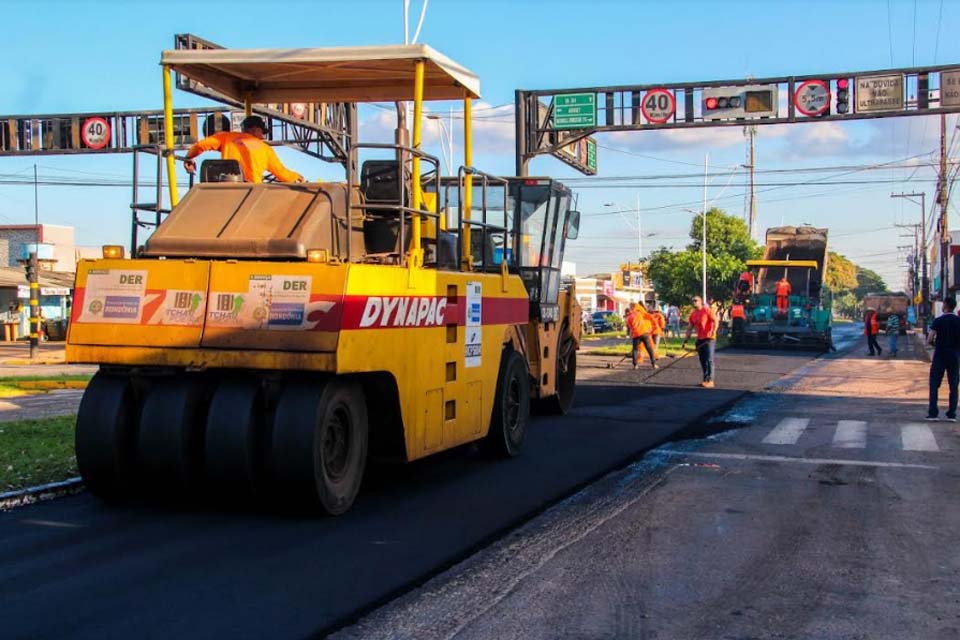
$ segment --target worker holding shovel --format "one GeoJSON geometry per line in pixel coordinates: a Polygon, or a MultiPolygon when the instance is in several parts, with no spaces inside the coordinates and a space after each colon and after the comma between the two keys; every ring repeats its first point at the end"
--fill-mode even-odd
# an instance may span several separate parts
{"type": "Polygon", "coordinates": [[[705,388],[714,388],[713,373],[713,363],[715,350],[717,319],[713,312],[700,296],[695,296],[692,300],[694,310],[689,319],[689,325],[682,345],[683,349],[695,328],[697,333],[696,348],[703,373],[703,381],[700,385],[705,388]]]}

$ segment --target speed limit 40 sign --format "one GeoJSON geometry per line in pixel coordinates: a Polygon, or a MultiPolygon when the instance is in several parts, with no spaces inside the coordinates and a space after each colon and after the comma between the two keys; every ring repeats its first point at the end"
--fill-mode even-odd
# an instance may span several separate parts
{"type": "Polygon", "coordinates": [[[644,117],[648,122],[656,124],[663,124],[669,121],[673,116],[676,110],[676,101],[672,92],[666,89],[650,89],[643,97],[641,103],[641,110],[644,117]]]}
{"type": "Polygon", "coordinates": [[[86,147],[96,150],[105,148],[110,143],[111,133],[111,129],[109,123],[103,117],[92,117],[85,120],[81,129],[81,139],[86,147]]]}

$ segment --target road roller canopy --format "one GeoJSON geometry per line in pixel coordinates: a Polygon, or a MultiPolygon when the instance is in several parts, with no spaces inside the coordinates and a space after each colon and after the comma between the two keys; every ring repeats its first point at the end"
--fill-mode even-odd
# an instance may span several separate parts
{"type": "Polygon", "coordinates": [[[424,61],[423,100],[455,100],[480,97],[479,79],[474,73],[426,45],[407,45],[282,49],[193,49],[167,50],[162,53],[162,64],[239,102],[268,103],[288,103],[320,99],[331,102],[381,102],[414,100],[415,62],[424,61]]]}

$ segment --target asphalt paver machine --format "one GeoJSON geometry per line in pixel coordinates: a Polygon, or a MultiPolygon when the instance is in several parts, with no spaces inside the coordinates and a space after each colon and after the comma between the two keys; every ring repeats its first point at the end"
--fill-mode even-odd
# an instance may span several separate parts
{"type": "Polygon", "coordinates": [[[769,228],[767,232],[764,259],[746,261],[747,270],[740,277],[735,285],[731,310],[731,345],[787,348],[805,348],[826,350],[832,348],[832,301],[831,292],[824,282],[827,265],[827,229],[801,226],[769,228]],[[777,285],[784,277],[790,285],[790,293],[782,305],[777,304],[777,285]]]}
{"type": "Polygon", "coordinates": [[[412,461],[474,440],[498,455],[517,456],[524,441],[531,403],[562,414],[573,404],[581,314],[574,295],[561,284],[560,269],[566,241],[575,237],[579,219],[569,189],[551,178],[502,178],[472,167],[472,101],[480,96],[476,75],[426,45],[287,50],[196,49],[163,51],[166,162],[172,210],[142,247],[105,246],[103,259],[80,261],[67,346],[68,362],[100,365],[82,398],[77,420],[76,452],[80,474],[90,491],[105,499],[134,499],[150,493],[181,497],[212,495],[258,500],[303,499],[329,514],[342,514],[355,501],[369,456],[412,461]],[[200,171],[218,181],[199,182],[180,201],[175,173],[171,78],[174,71],[243,105],[335,101],[347,103],[413,101],[412,144],[364,144],[352,139],[343,182],[247,183],[229,179],[237,167],[200,171]],[[423,103],[434,100],[463,100],[465,161],[456,176],[440,176],[438,160],[422,151],[423,103]]]}

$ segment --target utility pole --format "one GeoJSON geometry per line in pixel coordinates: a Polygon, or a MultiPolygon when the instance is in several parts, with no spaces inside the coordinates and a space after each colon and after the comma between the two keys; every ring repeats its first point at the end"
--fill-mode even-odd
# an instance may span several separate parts
{"type": "Polygon", "coordinates": [[[925,335],[927,331],[927,318],[929,314],[929,290],[928,267],[928,256],[926,240],[926,218],[925,193],[902,193],[900,194],[891,194],[891,198],[903,198],[920,205],[920,233],[921,277],[920,282],[921,304],[920,311],[917,316],[921,319],[921,325],[925,335]],[[920,203],[912,199],[912,198],[920,197],[920,203]]]}
{"type": "Polygon", "coordinates": [[[704,305],[708,305],[707,298],[707,199],[708,177],[708,167],[709,155],[705,153],[704,168],[703,203],[702,238],[702,300],[704,305]]]}
{"type": "Polygon", "coordinates": [[[756,126],[751,125],[744,128],[744,132],[749,141],[749,157],[748,164],[744,167],[749,169],[749,179],[748,208],[746,216],[750,237],[755,238],[757,222],[756,192],[755,189],[755,146],[756,126]]]}
{"type": "Polygon", "coordinates": [[[940,266],[941,301],[947,297],[949,288],[947,282],[950,247],[950,241],[948,229],[948,196],[947,173],[946,124],[946,115],[941,113],[940,124],[940,173],[938,184],[937,202],[941,209],[939,225],[940,235],[940,248],[939,252],[940,266]]]}

